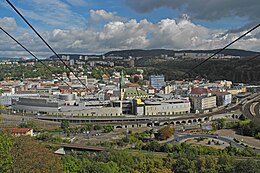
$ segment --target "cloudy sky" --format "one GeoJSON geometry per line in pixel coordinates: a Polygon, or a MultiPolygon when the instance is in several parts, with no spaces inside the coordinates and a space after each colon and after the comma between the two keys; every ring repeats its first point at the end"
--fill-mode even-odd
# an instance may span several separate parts
{"type": "MultiPolygon", "coordinates": [[[[260,22],[260,0],[10,0],[52,46],[59,53],[104,53],[111,50],[164,48],[177,50],[184,49],[210,49],[221,48],[239,36],[252,27],[260,22]]],[[[53,54],[46,47],[9,6],[4,0],[0,0],[0,25],[39,57],[47,57],[53,54]]],[[[0,57],[31,57],[0,31],[0,57]]],[[[259,28],[232,46],[232,48],[260,51],[260,28],[259,28]]]]}

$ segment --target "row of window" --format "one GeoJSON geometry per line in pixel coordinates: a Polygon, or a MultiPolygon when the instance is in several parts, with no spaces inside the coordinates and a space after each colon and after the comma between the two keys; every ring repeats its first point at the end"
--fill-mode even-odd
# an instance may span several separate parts
{"type": "Polygon", "coordinates": [[[176,105],[174,106],[170,106],[164,107],[158,106],[146,107],[146,110],[158,110],[156,109],[161,110],[167,109],[165,110],[170,109],[182,108],[189,107],[189,105],[176,105]]]}
{"type": "Polygon", "coordinates": [[[151,112],[153,113],[148,112],[144,115],[148,115],[146,116],[152,115],[153,117],[153,115],[157,116],[155,115],[176,115],[183,114],[187,114],[190,112],[188,111],[183,111],[181,112],[151,112]]]}

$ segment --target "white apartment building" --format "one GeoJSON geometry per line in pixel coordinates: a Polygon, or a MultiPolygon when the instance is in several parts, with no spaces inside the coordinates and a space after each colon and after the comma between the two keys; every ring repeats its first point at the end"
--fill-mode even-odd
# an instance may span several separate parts
{"type": "Polygon", "coordinates": [[[216,100],[216,96],[210,96],[208,97],[193,97],[193,110],[201,112],[202,111],[211,109],[217,107],[216,100]]]}

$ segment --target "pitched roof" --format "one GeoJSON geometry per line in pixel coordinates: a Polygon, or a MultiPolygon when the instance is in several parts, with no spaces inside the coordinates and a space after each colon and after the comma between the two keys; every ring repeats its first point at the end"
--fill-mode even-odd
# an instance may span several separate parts
{"type": "Polygon", "coordinates": [[[131,87],[140,87],[140,85],[136,83],[130,83],[132,82],[128,83],[127,82],[126,86],[131,87]]]}
{"type": "Polygon", "coordinates": [[[190,95],[191,94],[208,94],[209,92],[209,90],[205,88],[192,88],[190,95]]]}
{"type": "Polygon", "coordinates": [[[13,128],[6,130],[9,131],[11,133],[26,133],[30,131],[31,130],[33,129],[30,128],[13,128]]]}

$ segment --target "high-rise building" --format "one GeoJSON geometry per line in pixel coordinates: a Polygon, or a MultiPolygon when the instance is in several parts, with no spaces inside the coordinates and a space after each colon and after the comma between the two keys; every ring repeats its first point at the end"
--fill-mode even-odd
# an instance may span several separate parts
{"type": "Polygon", "coordinates": [[[157,90],[160,90],[164,85],[165,87],[165,79],[163,75],[151,75],[150,78],[150,85],[157,90]]]}

